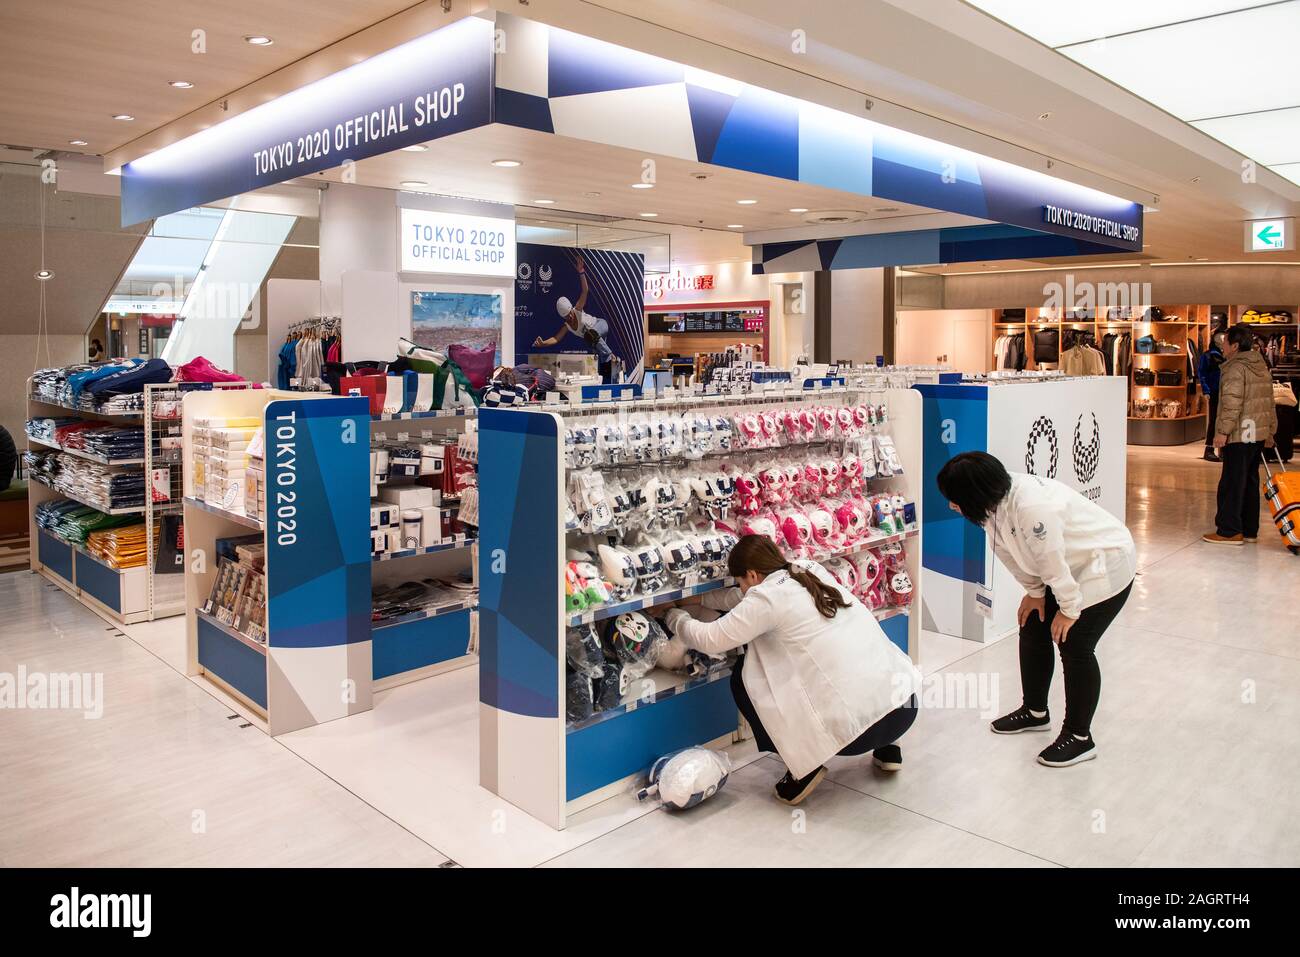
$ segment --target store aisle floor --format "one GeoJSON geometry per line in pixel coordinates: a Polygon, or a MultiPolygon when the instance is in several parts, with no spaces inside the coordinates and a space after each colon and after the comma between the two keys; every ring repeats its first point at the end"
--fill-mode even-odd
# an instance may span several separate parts
{"type": "MultiPolygon", "coordinates": [[[[931,634],[923,640],[921,664],[939,688],[997,691],[998,700],[924,709],[905,741],[906,769],[899,775],[880,775],[859,759],[835,759],[829,778],[796,813],[770,798],[782,764],[743,746],[732,781],[718,797],[688,814],[668,814],[622,795],[587,811],[564,832],[554,832],[477,787],[477,673],[473,667],[380,694],[375,711],[272,739],[230,717],[229,708],[176,671],[183,663],[183,625],[179,619],[131,627],[131,642],[34,575],[0,574],[0,671],[91,671],[105,674],[105,716],[92,722],[73,712],[0,711],[0,758],[6,771],[0,806],[0,864],[424,864],[581,866],[726,864],[811,865],[1056,865],[1295,864],[1300,861],[1300,795],[1274,788],[1272,769],[1289,758],[1300,713],[1300,623],[1278,610],[1293,593],[1300,566],[1265,525],[1259,546],[1231,549],[1205,545],[1218,469],[1188,448],[1129,450],[1129,522],[1139,546],[1141,573],[1129,605],[1099,648],[1105,681],[1095,732],[1101,757],[1071,770],[1043,769],[1032,760],[1049,735],[994,736],[981,709],[1006,710],[1020,700],[1015,641],[981,645],[931,634]],[[194,833],[195,812],[203,812],[206,833],[194,833]]],[[[1051,705],[1060,718],[1059,676],[1051,705]]]]}

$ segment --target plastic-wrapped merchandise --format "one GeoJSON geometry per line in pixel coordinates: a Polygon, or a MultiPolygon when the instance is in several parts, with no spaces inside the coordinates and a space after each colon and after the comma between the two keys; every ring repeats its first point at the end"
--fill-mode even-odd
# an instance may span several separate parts
{"type": "Polygon", "coordinates": [[[598,678],[602,675],[605,659],[598,636],[592,623],[580,626],[568,628],[566,632],[566,659],[569,667],[592,678],[598,678]]]}
{"type": "Polygon", "coordinates": [[[650,769],[647,785],[636,794],[642,800],[657,796],[666,806],[679,810],[693,807],[716,794],[726,783],[732,768],[730,760],[726,754],[695,746],[659,758],[650,769]]]}
{"type": "Polygon", "coordinates": [[[590,717],[593,713],[593,682],[591,677],[587,674],[572,670],[566,672],[567,682],[566,707],[566,719],[571,722],[581,721],[590,717]]]}
{"type": "Polygon", "coordinates": [[[614,618],[606,634],[606,641],[613,653],[614,658],[623,664],[625,676],[630,679],[642,677],[655,667],[663,644],[667,641],[667,634],[658,622],[639,612],[620,614],[614,618]]]}

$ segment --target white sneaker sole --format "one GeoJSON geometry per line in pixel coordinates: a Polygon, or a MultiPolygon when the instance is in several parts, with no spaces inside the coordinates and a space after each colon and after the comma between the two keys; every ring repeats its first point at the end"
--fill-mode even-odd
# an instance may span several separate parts
{"type": "Polygon", "coordinates": [[[815,789],[823,779],[827,773],[828,769],[822,767],[813,779],[808,785],[796,798],[787,800],[778,793],[774,791],[775,795],[779,801],[790,806],[796,806],[806,799],[815,789]]]}
{"type": "Polygon", "coordinates": [[[1208,544],[1222,546],[1240,547],[1244,544],[1243,540],[1214,541],[1202,538],[1202,541],[1208,544]]]}
{"type": "Polygon", "coordinates": [[[873,757],[873,766],[880,770],[887,772],[897,772],[902,770],[902,764],[898,762],[885,762],[878,758],[873,757]]]}
{"type": "Polygon", "coordinates": [[[990,723],[990,730],[997,734],[1008,735],[1029,732],[1043,732],[1052,730],[1049,722],[1042,725],[1028,726],[1010,730],[1000,730],[994,727],[990,723]]]}
{"type": "Polygon", "coordinates": [[[1068,761],[1062,762],[1050,762],[1039,755],[1037,762],[1044,766],[1055,768],[1060,768],[1072,766],[1096,758],[1097,754],[1096,748],[1094,748],[1068,761]]]}

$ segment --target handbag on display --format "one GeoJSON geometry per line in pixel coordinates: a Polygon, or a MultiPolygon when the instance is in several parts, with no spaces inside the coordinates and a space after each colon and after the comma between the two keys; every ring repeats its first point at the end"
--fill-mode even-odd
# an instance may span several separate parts
{"type": "Polygon", "coordinates": [[[1161,370],[1156,373],[1156,384],[1160,386],[1178,386],[1182,384],[1182,370],[1174,369],[1172,370],[1161,370]]]}
{"type": "Polygon", "coordinates": [[[353,374],[343,376],[340,380],[340,395],[346,396],[355,393],[368,398],[372,416],[384,412],[385,400],[387,396],[387,387],[386,376],[378,370],[360,369],[353,374]]]}
{"type": "Polygon", "coordinates": [[[1163,311],[1160,307],[1152,306],[1146,309],[1143,314],[1143,321],[1153,322],[1162,321],[1164,317],[1163,311]]]}
{"type": "Polygon", "coordinates": [[[1140,337],[1134,343],[1135,351],[1139,354],[1155,354],[1158,348],[1156,338],[1152,335],[1148,334],[1140,337]]]}
{"type": "Polygon", "coordinates": [[[1151,369],[1145,368],[1135,368],[1133,371],[1133,380],[1135,385],[1140,386],[1154,386],[1156,383],[1156,375],[1151,369]]]}

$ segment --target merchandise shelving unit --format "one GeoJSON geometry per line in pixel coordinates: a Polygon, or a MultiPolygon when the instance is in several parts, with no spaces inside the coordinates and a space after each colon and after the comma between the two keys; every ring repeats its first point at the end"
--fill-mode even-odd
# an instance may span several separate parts
{"type": "MultiPolygon", "coordinates": [[[[578,406],[483,410],[480,417],[480,456],[490,466],[481,472],[481,500],[501,505],[483,510],[480,537],[480,784],[554,828],[563,828],[569,816],[617,793],[661,755],[691,745],[725,746],[737,738],[740,719],[723,669],[693,678],[656,668],[632,686],[618,705],[571,724],[566,721],[565,632],[569,625],[606,618],[725,586],[725,580],[677,588],[572,615],[566,614],[563,581],[566,549],[564,435],[567,417],[602,412],[634,413],[685,407],[680,399],[639,399],[578,406]]],[[[878,617],[887,636],[915,657],[920,629],[920,570],[921,396],[911,388],[864,392],[837,387],[809,391],[785,387],[746,395],[708,396],[685,400],[715,407],[835,400],[849,395],[888,406],[891,431],[904,468],[903,474],[873,482],[872,491],[897,491],[916,504],[918,524],[904,533],[853,546],[845,552],[907,538],[907,566],[915,588],[910,608],[882,609],[878,617]]]]}
{"type": "MultiPolygon", "coordinates": [[[[993,309],[993,338],[1022,331],[1026,334],[1027,369],[1039,368],[1033,357],[1033,332],[1043,329],[1057,330],[1059,343],[1069,331],[1091,332],[1099,344],[1106,333],[1131,333],[1131,369],[1180,370],[1183,380],[1177,385],[1140,386],[1135,384],[1130,370],[1128,443],[1142,445],[1177,445],[1196,440],[1205,433],[1207,401],[1195,381],[1195,369],[1188,375],[1187,339],[1193,340],[1198,351],[1204,351],[1209,343],[1211,306],[1207,304],[1171,304],[1158,306],[1165,315],[1178,317],[1172,320],[1149,321],[1141,318],[1145,307],[1134,306],[1130,314],[1139,318],[1120,318],[1117,310],[1096,310],[1090,318],[1070,318],[1052,310],[1026,307],[1024,318],[1007,318],[1005,309],[993,309]],[[1137,400],[1178,401],[1182,406],[1181,414],[1174,416],[1137,416],[1134,412],[1137,400]],[[1136,352],[1136,340],[1149,334],[1179,346],[1178,353],[1148,354],[1136,352]]],[[[1054,368],[1057,363],[1046,363],[1045,367],[1054,368]]]]}
{"type": "MultiPolygon", "coordinates": [[[[28,488],[29,534],[31,543],[30,568],[112,623],[132,624],[155,617],[148,586],[149,569],[147,565],[118,569],[100,560],[82,546],[65,541],[36,525],[34,516],[37,506],[52,500],[69,499],[112,515],[141,515],[147,521],[146,506],[111,508],[91,498],[59,489],[36,474],[30,474],[28,488]]],[[[27,382],[27,419],[61,416],[105,424],[140,424],[144,414],[139,411],[109,413],[94,411],[75,405],[40,398],[33,394],[31,378],[27,382]]],[[[145,467],[145,458],[109,459],[78,449],[72,449],[27,435],[28,449],[33,451],[52,450],[117,469],[142,471],[145,467]]]]}
{"type": "Polygon", "coordinates": [[[183,499],[185,538],[185,589],[188,675],[216,686],[233,706],[270,735],[281,734],[370,709],[372,703],[367,423],[369,415],[366,399],[254,389],[190,392],[183,397],[183,499]],[[198,499],[193,479],[193,423],[196,418],[240,418],[259,417],[266,432],[265,521],[198,499]],[[257,641],[201,610],[218,573],[217,540],[247,536],[260,533],[265,548],[266,642],[257,641]]]}
{"type": "MultiPolygon", "coordinates": [[[[463,599],[372,625],[374,690],[378,691],[472,665],[478,598],[476,588],[463,599]]],[[[477,583],[476,542],[472,534],[462,532],[437,545],[376,555],[372,564],[372,583],[392,584],[413,576],[420,578],[470,574],[477,583]]],[[[469,429],[479,410],[472,407],[417,412],[379,413],[371,416],[371,437],[390,437],[402,441],[436,441],[469,429]]],[[[444,500],[440,513],[443,518],[454,518],[458,508],[444,500]]]]}

